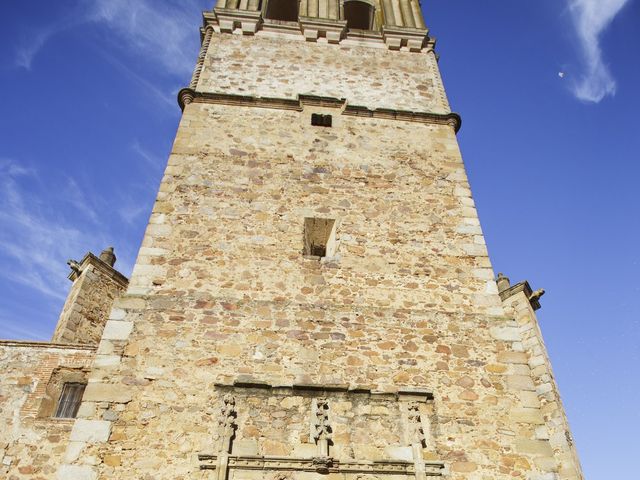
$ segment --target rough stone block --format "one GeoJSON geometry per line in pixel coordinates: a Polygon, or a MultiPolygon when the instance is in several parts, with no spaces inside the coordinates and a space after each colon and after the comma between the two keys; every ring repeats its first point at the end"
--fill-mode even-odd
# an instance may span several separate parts
{"type": "Polygon", "coordinates": [[[503,363],[522,364],[527,364],[528,359],[528,355],[523,352],[500,352],[498,355],[498,361],[503,363]]]}
{"type": "Polygon", "coordinates": [[[510,417],[514,422],[540,425],[544,424],[544,419],[539,409],[521,408],[523,409],[513,409],[510,414],[510,417]]]}
{"type": "Polygon", "coordinates": [[[84,391],[83,401],[106,402],[125,403],[130,402],[132,398],[130,388],[124,385],[120,385],[100,383],[89,383],[84,391]]]}
{"type": "Polygon", "coordinates": [[[497,327],[491,327],[490,332],[493,337],[498,340],[509,341],[521,341],[521,336],[518,328],[514,326],[507,326],[497,327]]]}
{"type": "Polygon", "coordinates": [[[385,453],[390,459],[394,460],[413,461],[413,452],[411,447],[385,447],[385,453]]]}
{"type": "Polygon", "coordinates": [[[63,465],[59,468],[57,475],[57,480],[97,480],[98,476],[97,471],[93,467],[89,466],[63,465]]]}
{"type": "Polygon", "coordinates": [[[548,457],[553,455],[553,450],[550,445],[548,441],[544,440],[516,439],[516,450],[521,453],[528,454],[544,456],[548,457]]]}
{"type": "Polygon", "coordinates": [[[127,340],[133,328],[133,323],[124,321],[113,321],[111,320],[106,323],[105,328],[103,334],[103,339],[116,340],[127,340]]]}
{"type": "Polygon", "coordinates": [[[508,387],[512,390],[518,390],[535,391],[536,389],[533,381],[530,376],[524,375],[507,375],[506,378],[508,387]]]}
{"type": "Polygon", "coordinates": [[[70,439],[74,442],[81,442],[94,443],[105,442],[108,440],[111,428],[111,422],[99,420],[93,420],[77,419],[71,432],[70,439]]]}

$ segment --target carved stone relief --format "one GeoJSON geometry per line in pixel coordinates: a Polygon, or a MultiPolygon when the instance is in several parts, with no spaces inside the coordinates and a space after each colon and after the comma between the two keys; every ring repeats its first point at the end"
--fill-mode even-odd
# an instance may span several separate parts
{"type": "Polygon", "coordinates": [[[311,473],[318,475],[340,472],[345,480],[377,480],[376,475],[397,476],[398,480],[413,478],[423,480],[428,476],[442,476],[444,465],[440,462],[424,462],[422,450],[429,442],[428,421],[425,417],[426,405],[433,398],[426,392],[413,392],[409,395],[385,393],[373,393],[367,390],[352,390],[339,386],[324,387],[308,386],[274,387],[263,384],[237,384],[231,385],[217,385],[216,389],[222,401],[218,430],[219,440],[210,453],[199,454],[201,470],[214,470],[216,480],[309,480],[311,473]]]}

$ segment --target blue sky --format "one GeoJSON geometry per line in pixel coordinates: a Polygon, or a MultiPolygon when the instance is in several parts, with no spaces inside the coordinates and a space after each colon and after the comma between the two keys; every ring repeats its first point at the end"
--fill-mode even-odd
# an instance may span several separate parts
{"type": "MultiPolygon", "coordinates": [[[[459,137],[494,267],[517,281],[528,278],[534,288],[546,288],[539,317],[587,478],[594,480],[634,477],[640,426],[640,306],[640,201],[638,191],[640,139],[638,115],[640,108],[640,1],[636,0],[432,0],[424,2],[425,18],[437,38],[443,75],[452,107],[463,115],[463,127],[459,137]]],[[[214,0],[75,0],[2,2],[0,8],[0,268],[0,338],[49,339],[69,286],[66,261],[114,244],[121,272],[130,273],[180,117],[174,94],[188,83],[199,45],[200,11],[211,7],[214,0]]]]}

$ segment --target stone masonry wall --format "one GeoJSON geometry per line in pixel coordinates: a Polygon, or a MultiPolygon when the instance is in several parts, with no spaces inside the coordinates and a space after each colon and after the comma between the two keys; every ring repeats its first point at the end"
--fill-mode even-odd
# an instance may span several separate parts
{"type": "Polygon", "coordinates": [[[87,371],[93,358],[94,349],[90,347],[71,347],[41,343],[0,341],[0,363],[2,370],[0,377],[0,477],[9,480],[40,480],[54,478],[57,467],[63,460],[73,423],[72,419],[58,419],[42,415],[41,407],[47,386],[54,371],[60,368],[87,371]]]}
{"type": "MultiPolygon", "coordinates": [[[[126,279],[122,280],[120,274],[106,265],[103,267],[90,263],[84,267],[80,276],[74,281],[58,321],[52,340],[58,343],[98,345],[107,317],[115,299],[123,293],[126,287],[126,279]]],[[[94,262],[101,262],[95,258],[94,262]]]]}
{"type": "Polygon", "coordinates": [[[370,46],[321,44],[312,42],[305,42],[302,35],[289,35],[270,37],[268,33],[260,32],[256,38],[237,35],[213,35],[197,89],[198,91],[277,98],[295,99],[300,94],[324,96],[347,99],[350,105],[424,112],[449,113],[450,109],[442,85],[434,53],[417,53],[391,51],[382,43],[376,49],[370,46]]]}
{"type": "MultiPolygon", "coordinates": [[[[427,442],[418,450],[423,459],[444,461],[451,480],[510,479],[555,480],[557,467],[549,441],[538,434],[544,420],[517,323],[504,314],[452,127],[379,119],[341,116],[339,110],[307,106],[303,112],[194,103],[187,106],[126,296],[117,300],[99,347],[70,450],[74,453],[60,471],[61,478],[214,478],[211,471],[200,471],[197,455],[218,450],[222,395],[218,384],[262,382],[272,385],[341,385],[389,394],[404,389],[427,389],[433,396],[427,442]],[[304,217],[336,218],[337,255],[322,261],[302,256],[304,217]],[[310,112],[333,113],[335,126],[329,129],[310,126],[310,112]]],[[[276,442],[267,425],[279,425],[276,407],[261,427],[243,435],[259,455],[293,454],[310,441],[295,434],[276,442]]],[[[356,438],[337,424],[333,447],[344,459],[375,460],[392,453],[361,448],[356,438]]],[[[251,478],[271,478],[268,469],[251,478]]],[[[375,431],[381,427],[371,420],[365,427],[375,431]]],[[[312,479],[294,474],[296,480],[312,479]]]]}
{"type": "Polygon", "coordinates": [[[505,299],[503,303],[508,314],[514,317],[521,330],[523,338],[523,347],[526,353],[537,396],[545,419],[545,425],[540,427],[537,434],[540,439],[548,439],[554,453],[554,462],[557,467],[559,478],[563,480],[581,480],[583,476],[577,453],[555,379],[535,313],[528,298],[523,291],[519,292],[505,299]]]}

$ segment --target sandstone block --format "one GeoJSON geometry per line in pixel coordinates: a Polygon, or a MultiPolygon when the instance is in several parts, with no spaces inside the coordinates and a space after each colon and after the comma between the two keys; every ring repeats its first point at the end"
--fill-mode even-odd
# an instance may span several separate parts
{"type": "Polygon", "coordinates": [[[548,441],[544,440],[516,439],[516,450],[521,453],[527,454],[538,455],[549,457],[553,456],[553,450],[550,445],[548,441]]]}
{"type": "Polygon", "coordinates": [[[541,425],[544,424],[544,419],[541,412],[537,409],[525,408],[521,408],[517,409],[513,409],[510,413],[510,418],[515,422],[533,424],[541,425]]]}
{"type": "Polygon", "coordinates": [[[132,398],[130,388],[126,386],[121,385],[98,383],[89,383],[84,391],[83,401],[105,402],[126,403],[130,402],[132,398]]]}
{"type": "Polygon", "coordinates": [[[498,361],[504,363],[522,364],[526,364],[528,360],[527,354],[523,352],[510,352],[502,352],[498,353],[498,361]]]}
{"type": "Polygon", "coordinates": [[[524,375],[507,375],[506,378],[508,387],[512,390],[518,390],[535,391],[536,389],[533,381],[530,376],[524,375]]]}
{"type": "Polygon", "coordinates": [[[72,442],[81,442],[94,443],[105,442],[108,440],[111,428],[111,422],[99,420],[93,420],[77,419],[71,432],[70,438],[72,442]]]}
{"type": "Polygon", "coordinates": [[[95,471],[93,467],[89,466],[63,465],[59,469],[57,475],[57,480],[97,480],[98,476],[97,471],[95,471]]]}
{"type": "Polygon", "coordinates": [[[127,340],[133,328],[133,323],[125,321],[116,321],[110,320],[106,323],[102,339],[115,340],[127,340]]]}
{"type": "Polygon", "coordinates": [[[502,327],[492,327],[490,330],[491,335],[497,340],[510,341],[520,341],[521,339],[520,333],[517,327],[504,326],[502,327]]]}

